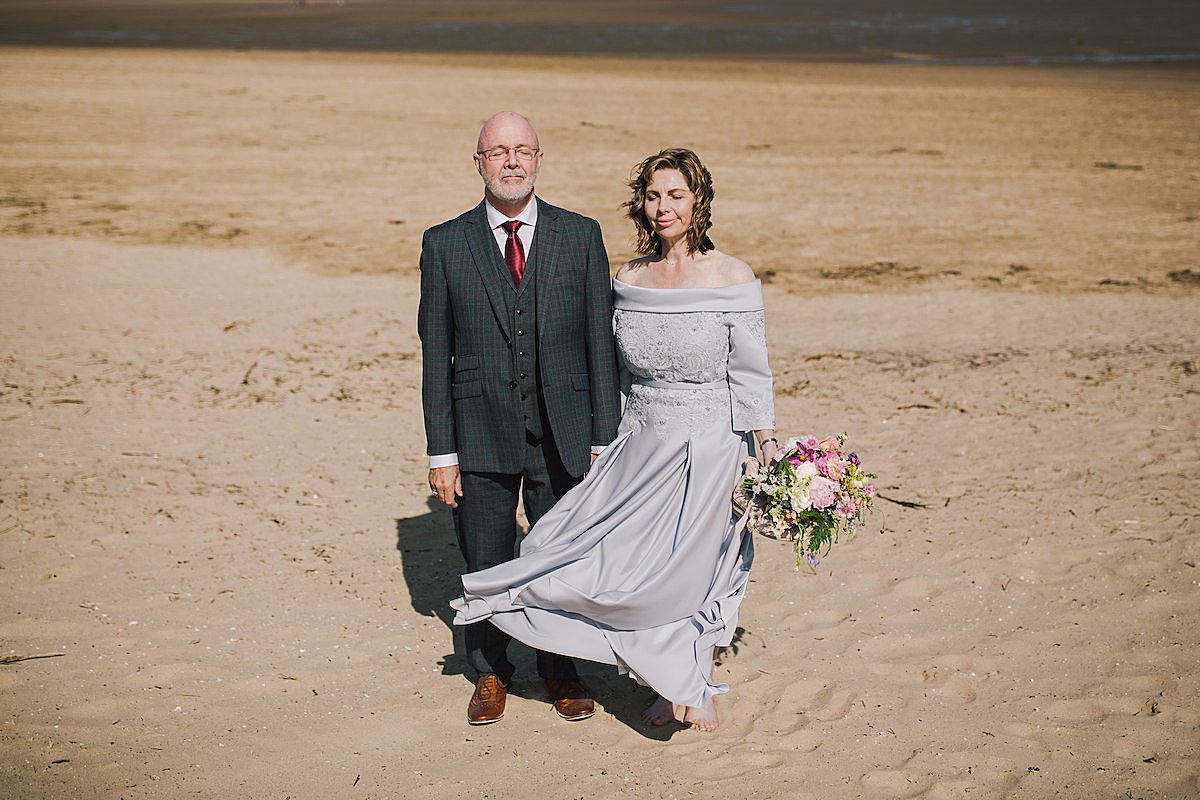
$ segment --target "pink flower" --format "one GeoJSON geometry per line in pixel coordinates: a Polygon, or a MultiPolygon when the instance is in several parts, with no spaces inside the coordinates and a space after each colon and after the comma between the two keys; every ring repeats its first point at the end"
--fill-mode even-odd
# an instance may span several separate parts
{"type": "Polygon", "coordinates": [[[826,478],[819,476],[813,478],[809,486],[809,496],[814,509],[825,509],[832,505],[837,497],[837,484],[826,478]]]}
{"type": "Polygon", "coordinates": [[[812,435],[804,435],[796,438],[797,443],[802,445],[808,449],[816,449],[818,446],[818,441],[816,437],[812,435]]]}
{"type": "Polygon", "coordinates": [[[863,494],[868,498],[873,498],[876,493],[875,487],[872,483],[868,483],[863,486],[863,494]]]}
{"type": "Polygon", "coordinates": [[[840,444],[837,438],[833,436],[827,436],[818,443],[819,448],[824,451],[836,451],[840,444]]]}
{"type": "Polygon", "coordinates": [[[857,512],[855,505],[849,497],[843,497],[839,499],[835,512],[838,516],[848,520],[854,517],[857,512]]]}
{"type": "Polygon", "coordinates": [[[817,460],[817,466],[820,474],[834,481],[840,481],[844,474],[844,466],[840,459],[834,455],[824,455],[817,460]]]}

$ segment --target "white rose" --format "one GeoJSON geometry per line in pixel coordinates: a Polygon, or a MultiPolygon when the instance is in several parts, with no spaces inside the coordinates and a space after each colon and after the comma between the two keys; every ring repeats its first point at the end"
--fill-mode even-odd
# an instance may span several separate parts
{"type": "Polygon", "coordinates": [[[811,501],[807,485],[793,487],[789,490],[788,497],[791,506],[794,511],[798,513],[807,510],[811,507],[811,501]]]}

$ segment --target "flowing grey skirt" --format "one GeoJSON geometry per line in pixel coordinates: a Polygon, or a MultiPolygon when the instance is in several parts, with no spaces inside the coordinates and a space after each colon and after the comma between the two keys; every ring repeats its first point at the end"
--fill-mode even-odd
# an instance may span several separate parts
{"type": "Polygon", "coordinates": [[[496,626],[532,647],[597,662],[612,664],[674,703],[698,707],[729,688],[711,681],[712,650],[732,640],[753,557],[753,542],[742,521],[731,519],[731,491],[746,450],[745,439],[724,424],[697,431],[663,431],[652,425],[623,430],[593,465],[586,478],[545,515],[522,542],[518,559],[463,576],[464,597],[453,601],[457,625],[490,619],[496,626]]]}

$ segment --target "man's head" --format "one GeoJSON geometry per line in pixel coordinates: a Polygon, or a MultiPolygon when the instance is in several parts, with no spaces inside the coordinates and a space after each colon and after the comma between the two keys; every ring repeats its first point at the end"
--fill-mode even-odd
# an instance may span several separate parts
{"type": "Polygon", "coordinates": [[[479,172],[484,181],[487,196],[504,204],[520,203],[532,194],[542,158],[536,133],[528,120],[513,111],[498,112],[487,120],[480,132],[474,158],[479,172]]]}

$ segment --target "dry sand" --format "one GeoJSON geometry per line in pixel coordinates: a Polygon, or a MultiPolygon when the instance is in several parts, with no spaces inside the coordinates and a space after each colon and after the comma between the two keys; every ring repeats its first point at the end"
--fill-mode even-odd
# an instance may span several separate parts
{"type": "Polygon", "coordinates": [[[701,798],[1186,798],[1200,796],[1197,444],[1200,238],[1200,86],[1193,71],[990,69],[524,60],[490,66],[483,58],[0,49],[0,216],[4,297],[0,309],[0,656],[50,656],[0,666],[0,796],[19,798],[701,798]],[[714,736],[638,724],[648,693],[601,665],[585,670],[604,711],[586,723],[561,723],[548,708],[525,649],[506,720],[481,730],[464,724],[468,693],[446,608],[460,567],[447,512],[431,506],[424,484],[415,267],[421,229],[469,207],[480,194],[469,156],[479,121],[504,104],[529,113],[548,153],[539,185],[543,197],[601,219],[614,262],[630,254],[621,180],[641,155],[672,143],[696,147],[717,178],[716,240],[767,278],[768,325],[780,420],[793,431],[848,432],[887,496],[923,504],[910,510],[884,501],[866,530],[810,572],[794,573],[786,546],[762,539],[737,646],[720,657],[722,727],[714,736]]]}

